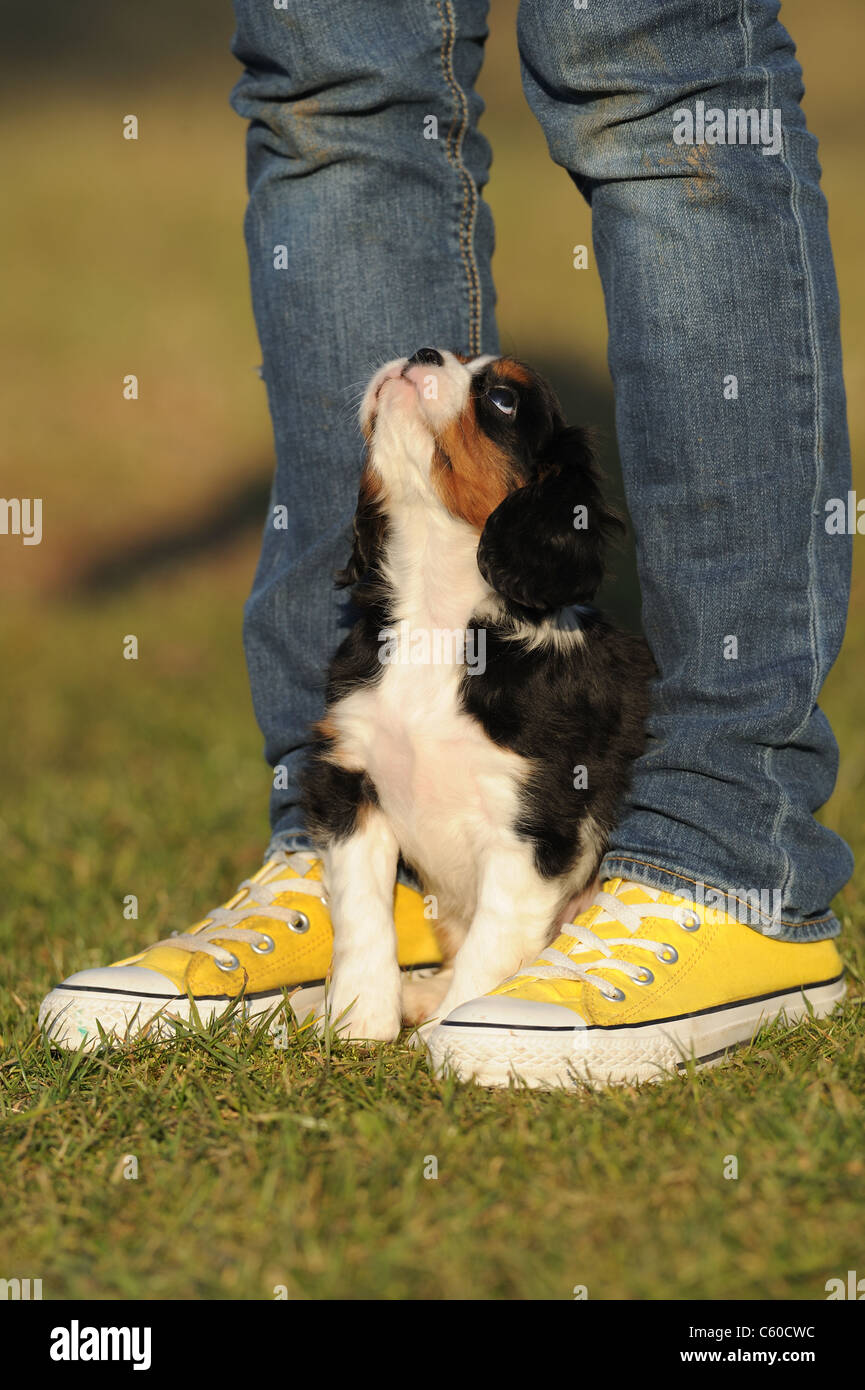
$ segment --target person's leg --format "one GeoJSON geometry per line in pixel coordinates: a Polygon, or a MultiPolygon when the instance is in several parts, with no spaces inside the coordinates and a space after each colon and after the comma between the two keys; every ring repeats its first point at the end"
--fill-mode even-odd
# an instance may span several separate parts
{"type": "Polygon", "coordinates": [[[288,0],[284,8],[236,0],[237,30],[232,49],[246,68],[231,97],[236,112],[249,118],[247,236],[254,306],[276,443],[276,472],[257,574],[245,614],[245,646],[255,710],[275,777],[270,809],[274,844],[299,843],[290,836],[303,830],[298,802],[298,777],[310,723],[322,714],[325,670],[349,619],[346,598],[334,589],[334,575],[346,562],[361,462],[361,440],[354,415],[358,394],[376,366],[429,342],[472,354],[497,351],[491,260],[493,238],[492,215],[480,196],[489,168],[489,148],[476,126],[483,105],[473,89],[482,58],[488,0],[408,0],[396,8],[385,0],[288,0]]]}
{"type": "Polygon", "coordinates": [[[691,1],[617,0],[576,10],[571,0],[521,0],[519,35],[525,91],[556,162],[564,166],[591,203],[595,252],[606,295],[621,461],[636,539],[645,631],[659,669],[645,755],[636,766],[630,798],[605,861],[604,872],[691,896],[695,883],[729,892],[762,890],[769,911],[758,924],[783,940],[813,939],[838,932],[828,905],[852,872],[848,846],[813,818],[834,787],[836,743],[816,700],[842,639],[848,599],[849,540],[826,532],[826,502],[847,495],[849,466],[836,289],[816,147],[801,110],[801,72],[774,0],[724,0],[708,9],[691,1]],[[763,110],[770,140],[780,119],[780,149],[767,154],[762,144],[676,144],[700,101],[705,111],[763,110]]]}

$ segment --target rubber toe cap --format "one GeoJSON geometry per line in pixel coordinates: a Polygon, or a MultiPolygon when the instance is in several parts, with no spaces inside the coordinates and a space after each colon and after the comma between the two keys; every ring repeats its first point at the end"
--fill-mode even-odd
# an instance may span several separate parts
{"type": "Polygon", "coordinates": [[[446,1029],[453,1029],[455,1033],[467,1026],[560,1030],[571,1030],[585,1028],[585,1022],[575,1011],[562,1005],[544,1001],[522,998],[512,995],[489,995],[468,1002],[455,1009],[438,1027],[446,1029]]]}
{"type": "Polygon", "coordinates": [[[58,989],[72,991],[77,989],[120,993],[143,998],[153,997],[177,999],[186,996],[179,994],[176,986],[167,976],[148,968],[135,965],[97,967],[77,972],[62,982],[58,989]]]}

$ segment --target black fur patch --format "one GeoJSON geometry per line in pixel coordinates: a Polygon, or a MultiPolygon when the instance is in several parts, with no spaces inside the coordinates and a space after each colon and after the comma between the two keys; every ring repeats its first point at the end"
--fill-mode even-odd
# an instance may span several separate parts
{"type": "Polygon", "coordinates": [[[486,667],[483,672],[464,676],[461,686],[462,702],[494,742],[531,760],[533,770],[524,787],[517,833],[533,842],[536,866],[543,876],[551,878],[565,873],[582,851],[581,826],[589,814],[595,820],[601,837],[605,839],[616,823],[620,802],[628,784],[631,762],[643,751],[649,682],[655,668],[643,640],[614,630],[599,613],[584,617],[584,643],[534,648],[505,639],[512,626],[486,626],[486,667]],[[576,769],[584,767],[586,787],[575,786],[576,769]]]}
{"type": "Polygon", "coordinates": [[[504,598],[530,612],[546,612],[593,597],[603,577],[606,544],[611,532],[624,527],[604,502],[584,431],[563,427],[555,433],[538,461],[538,476],[507,496],[488,517],[478,549],[478,566],[485,579],[504,598]]]}
{"type": "Polygon", "coordinates": [[[365,807],[378,805],[378,798],[374,784],[365,772],[349,771],[338,766],[328,756],[332,749],[331,739],[319,734],[314,741],[304,778],[304,806],[307,819],[307,828],[315,843],[323,848],[333,841],[348,838],[356,829],[359,815],[365,807]]]}

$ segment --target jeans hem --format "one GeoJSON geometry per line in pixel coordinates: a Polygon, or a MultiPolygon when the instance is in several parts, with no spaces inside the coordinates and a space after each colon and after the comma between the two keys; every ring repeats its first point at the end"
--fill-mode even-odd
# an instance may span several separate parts
{"type": "Polygon", "coordinates": [[[264,857],[264,863],[279,852],[289,853],[297,851],[315,852],[313,843],[307,832],[301,828],[279,830],[273,833],[264,857]]]}
{"type": "Polygon", "coordinates": [[[775,916],[761,909],[753,902],[738,895],[748,891],[740,888],[725,888],[678,869],[671,869],[648,860],[619,853],[607,853],[601,863],[600,878],[622,877],[646,886],[677,894],[693,901],[704,901],[709,908],[721,906],[739,921],[753,930],[775,940],[800,944],[836,938],[841,932],[841,924],[831,910],[817,917],[797,922],[775,916]]]}

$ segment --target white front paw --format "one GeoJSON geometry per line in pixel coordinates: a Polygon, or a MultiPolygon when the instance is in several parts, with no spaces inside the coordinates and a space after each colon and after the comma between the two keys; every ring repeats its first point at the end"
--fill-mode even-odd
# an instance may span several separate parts
{"type": "Polygon", "coordinates": [[[368,988],[360,991],[336,984],[328,996],[328,1012],[331,1025],[340,1038],[360,1040],[393,1041],[398,1037],[401,1026],[401,998],[398,991],[394,997],[392,991],[371,993],[368,988]]]}

